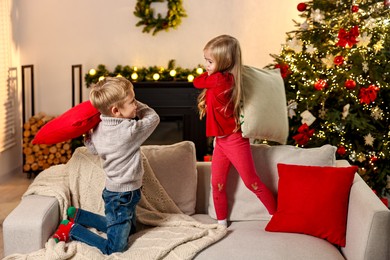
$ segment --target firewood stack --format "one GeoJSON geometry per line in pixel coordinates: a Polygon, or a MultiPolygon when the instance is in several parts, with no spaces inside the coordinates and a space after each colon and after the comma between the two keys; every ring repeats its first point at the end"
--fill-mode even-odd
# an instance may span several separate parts
{"type": "Polygon", "coordinates": [[[23,168],[24,172],[30,175],[33,173],[37,174],[41,171],[48,168],[53,165],[62,164],[67,162],[71,158],[72,152],[72,147],[71,140],[64,142],[56,144],[51,145],[41,144],[32,144],[32,141],[37,133],[41,127],[54,118],[53,116],[48,116],[44,113],[40,113],[33,116],[24,124],[23,139],[23,152],[24,164],[23,168]]]}

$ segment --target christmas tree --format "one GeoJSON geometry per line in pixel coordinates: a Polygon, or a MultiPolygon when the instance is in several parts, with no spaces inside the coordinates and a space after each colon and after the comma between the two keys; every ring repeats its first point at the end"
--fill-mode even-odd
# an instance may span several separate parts
{"type": "Polygon", "coordinates": [[[297,9],[302,20],[301,22],[294,21],[297,29],[287,34],[287,40],[279,55],[271,55],[276,62],[268,66],[280,68],[284,79],[288,104],[290,131],[289,144],[298,145],[302,147],[316,147],[326,144],[337,146],[336,158],[348,160],[351,164],[359,166],[359,173],[380,198],[390,192],[387,185],[390,169],[389,139],[390,133],[389,123],[390,107],[390,0],[357,0],[353,1],[333,0],[315,0],[298,4],[297,9]]]}

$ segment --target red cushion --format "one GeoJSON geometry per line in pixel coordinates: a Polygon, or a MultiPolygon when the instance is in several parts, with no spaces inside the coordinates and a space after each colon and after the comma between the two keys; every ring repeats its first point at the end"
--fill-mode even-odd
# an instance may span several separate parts
{"type": "Polygon", "coordinates": [[[43,126],[38,132],[35,136],[32,142],[34,144],[54,144],[69,140],[80,136],[96,126],[100,121],[100,112],[94,107],[92,105],[90,101],[86,101],[73,107],[58,117],[50,121],[43,126]]]}
{"type": "Polygon", "coordinates": [[[300,233],[314,236],[325,239],[334,244],[344,247],[346,243],[346,229],[349,194],[355,174],[358,168],[357,166],[343,167],[313,166],[304,166],[296,165],[278,164],[279,181],[278,186],[278,202],[277,211],[272,217],[265,229],[266,231],[300,233]]]}

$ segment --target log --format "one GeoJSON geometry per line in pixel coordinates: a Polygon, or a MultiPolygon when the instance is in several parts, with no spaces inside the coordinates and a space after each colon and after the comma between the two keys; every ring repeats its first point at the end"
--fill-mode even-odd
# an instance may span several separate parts
{"type": "Polygon", "coordinates": [[[23,171],[27,173],[37,173],[54,165],[61,164],[65,164],[71,157],[73,152],[72,147],[71,140],[51,145],[43,144],[37,144],[33,145],[32,142],[36,134],[46,123],[55,118],[55,117],[47,115],[43,113],[39,113],[31,117],[23,126],[23,154],[24,160],[23,171]]]}

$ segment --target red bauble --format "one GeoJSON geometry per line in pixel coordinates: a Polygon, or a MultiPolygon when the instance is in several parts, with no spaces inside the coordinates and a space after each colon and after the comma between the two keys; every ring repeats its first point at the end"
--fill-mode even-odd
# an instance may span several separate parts
{"type": "Polygon", "coordinates": [[[355,13],[359,11],[359,6],[357,5],[353,5],[351,9],[353,13],[354,12],[355,13]]]}
{"type": "Polygon", "coordinates": [[[336,56],[334,59],[334,64],[338,66],[342,65],[344,62],[344,57],[342,56],[336,56]]]}
{"type": "Polygon", "coordinates": [[[315,89],[320,91],[321,90],[322,90],[327,87],[327,82],[325,80],[321,79],[319,79],[319,81],[318,79],[316,83],[315,81],[314,87],[315,89]]]}
{"type": "Polygon", "coordinates": [[[390,0],[384,0],[384,6],[388,8],[390,8],[390,0]]]}
{"type": "Polygon", "coordinates": [[[297,6],[298,11],[302,12],[305,11],[307,6],[306,3],[299,3],[297,6]]]}
{"type": "Polygon", "coordinates": [[[356,82],[354,80],[350,79],[349,79],[347,80],[346,80],[344,85],[345,85],[346,88],[350,90],[355,88],[356,86],[356,82]]]}
{"type": "Polygon", "coordinates": [[[346,153],[346,148],[343,146],[339,146],[337,149],[337,154],[341,155],[339,156],[344,156],[346,153]]]}

